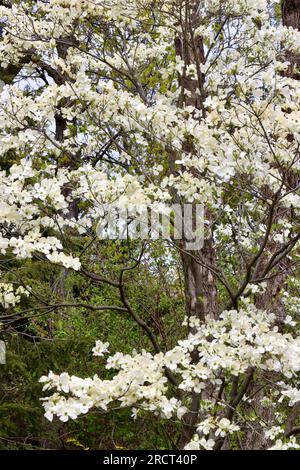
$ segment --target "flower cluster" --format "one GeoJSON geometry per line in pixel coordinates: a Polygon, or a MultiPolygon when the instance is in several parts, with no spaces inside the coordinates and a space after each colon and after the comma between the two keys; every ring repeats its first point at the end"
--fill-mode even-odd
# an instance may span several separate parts
{"type": "Polygon", "coordinates": [[[22,295],[29,296],[30,294],[28,290],[22,286],[16,287],[15,289],[13,284],[9,283],[5,283],[1,282],[0,285],[0,304],[1,304],[3,308],[7,309],[14,306],[20,302],[21,301],[21,297],[22,295]]]}
{"type": "MultiPolygon", "coordinates": [[[[186,340],[181,341],[170,351],[153,355],[144,351],[140,354],[125,355],[119,352],[107,359],[106,368],[119,370],[112,380],[103,380],[96,375],[92,378],[83,379],[63,373],[57,376],[51,372],[40,379],[44,386],[44,390],[56,389],[54,394],[44,399],[45,416],[52,421],[54,415],[65,421],[71,418],[75,418],[95,407],[106,410],[111,403],[119,402],[121,407],[127,406],[160,413],[165,419],[176,415],[179,420],[187,413],[188,406],[174,397],[170,398],[168,394],[168,383],[165,373],[166,367],[176,373],[181,379],[179,387],[185,391],[195,391],[199,393],[210,385],[217,387],[233,376],[240,377],[251,369],[255,369],[263,375],[272,372],[280,373],[284,384],[300,372],[300,337],[280,333],[277,327],[273,325],[274,317],[249,305],[246,310],[224,312],[219,320],[210,320],[205,324],[200,324],[196,333],[190,334],[186,340]],[[192,359],[192,352],[198,351],[199,359],[196,364],[192,359]]],[[[216,439],[235,433],[240,430],[240,426],[223,416],[222,413],[214,418],[210,415],[197,425],[197,433],[186,449],[210,448],[216,439]]],[[[93,351],[97,356],[107,352],[108,343],[97,342],[93,351]]],[[[273,427],[267,434],[268,439],[275,436],[273,427]]],[[[283,391],[282,394],[288,396],[290,392],[283,391]]],[[[295,397],[295,392],[299,395],[299,390],[293,391],[295,397]]]]}

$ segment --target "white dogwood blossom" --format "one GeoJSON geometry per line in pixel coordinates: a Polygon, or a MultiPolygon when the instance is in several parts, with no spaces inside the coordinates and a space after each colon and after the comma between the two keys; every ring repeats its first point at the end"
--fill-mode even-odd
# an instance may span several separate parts
{"type": "MultiPolygon", "coordinates": [[[[165,376],[165,368],[172,368],[181,379],[180,388],[186,391],[195,390],[200,391],[210,383],[216,387],[223,383],[219,378],[228,379],[233,375],[238,377],[248,372],[251,367],[263,374],[270,372],[279,372],[285,384],[290,378],[295,377],[300,370],[300,337],[280,333],[273,323],[274,317],[250,305],[243,311],[229,311],[222,314],[220,320],[211,320],[204,325],[200,325],[197,332],[189,335],[187,339],[178,343],[173,350],[153,355],[144,351],[142,354],[125,355],[119,352],[107,359],[106,368],[119,371],[112,380],[103,380],[97,375],[92,378],[83,379],[63,373],[57,376],[51,372],[40,379],[44,386],[44,390],[55,389],[54,394],[44,399],[45,416],[52,420],[54,415],[65,421],[70,418],[75,418],[94,407],[106,410],[110,404],[119,401],[121,407],[133,406],[160,413],[162,417],[169,419],[174,416],[180,419],[184,414],[181,410],[185,405],[188,410],[188,403],[183,403],[174,397],[168,398],[168,382],[165,376]],[[199,362],[194,365],[191,354],[195,349],[199,353],[199,362]]],[[[197,434],[186,448],[191,450],[210,447],[212,440],[199,439],[199,435],[212,435],[214,439],[238,432],[241,427],[222,416],[217,418],[208,417],[197,425],[197,434]]],[[[101,354],[106,350],[107,344],[99,343],[101,354]]],[[[274,435],[273,429],[264,434],[269,438],[274,435]]],[[[93,351],[98,351],[97,346],[93,351]]]]}
{"type": "Polygon", "coordinates": [[[102,341],[97,340],[96,343],[95,347],[92,350],[94,356],[103,356],[104,354],[104,353],[108,352],[109,343],[107,342],[103,343],[102,341]]]}
{"type": "Polygon", "coordinates": [[[15,288],[13,284],[9,283],[5,283],[1,282],[0,285],[0,303],[2,307],[6,309],[16,305],[17,304],[21,301],[21,296],[24,295],[29,297],[30,293],[27,289],[22,286],[15,288]]]}
{"type": "Polygon", "coordinates": [[[284,442],[280,439],[276,440],[275,444],[271,447],[270,446],[269,450],[292,450],[290,449],[296,450],[300,448],[299,444],[297,444],[296,439],[294,436],[293,438],[291,438],[289,442],[284,442]]]}
{"type": "MultiPolygon", "coordinates": [[[[296,436],[286,434],[283,424],[288,421],[290,409],[300,401],[299,280],[283,277],[299,268],[299,199],[300,89],[293,57],[300,54],[300,31],[278,23],[274,10],[280,1],[256,0],[200,0],[196,2],[133,0],[52,0],[37,3],[26,0],[0,7],[2,35],[0,43],[0,64],[6,84],[0,91],[0,155],[3,165],[0,175],[0,254],[18,260],[39,259],[85,275],[98,286],[103,281],[98,264],[95,273],[89,273],[84,266],[84,255],[98,235],[99,223],[116,210],[139,205],[164,213],[172,202],[204,205],[204,249],[190,255],[195,264],[183,267],[185,277],[201,271],[204,286],[196,285],[194,278],[182,288],[192,310],[201,304],[201,315],[188,314],[173,343],[161,346],[146,320],[137,316],[126,300],[122,282],[124,269],[118,281],[106,281],[118,290],[125,311],[145,333],[154,352],[135,350],[129,355],[117,350],[107,357],[105,368],[116,373],[110,380],[98,375],[87,378],[52,371],[40,380],[49,396],[43,399],[46,419],[75,419],[95,408],[104,412],[117,405],[131,408],[134,419],[145,411],[186,424],[186,417],[194,413],[193,400],[198,399],[197,422],[193,422],[191,442],[183,444],[187,450],[214,449],[226,442],[235,442],[239,433],[253,432],[259,435],[264,448],[281,449],[300,448],[296,436]],[[262,405],[271,403],[272,423],[251,414],[251,394],[247,395],[250,382],[263,389],[262,405]],[[211,289],[218,286],[219,310],[207,301],[211,289]],[[195,22],[181,19],[185,8],[190,8],[195,22]],[[20,71],[11,79],[9,75],[10,65],[20,71]],[[277,277],[280,281],[273,293],[272,279],[277,277]],[[192,34],[183,28],[195,24],[192,34]]],[[[0,302],[3,308],[14,307],[25,293],[3,282],[0,286],[0,302]]],[[[100,358],[108,352],[109,343],[102,337],[91,351],[100,358]]],[[[183,261],[186,254],[183,243],[177,246],[183,261]]]]}

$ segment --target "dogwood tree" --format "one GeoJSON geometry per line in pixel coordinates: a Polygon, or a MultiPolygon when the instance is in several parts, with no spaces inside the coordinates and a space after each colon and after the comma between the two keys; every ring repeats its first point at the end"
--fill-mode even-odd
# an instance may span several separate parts
{"type": "MultiPolygon", "coordinates": [[[[191,450],[237,448],[299,449],[298,435],[300,348],[298,303],[299,235],[300,55],[300,2],[288,0],[280,2],[263,0],[64,0],[0,2],[2,35],[0,46],[1,77],[3,84],[0,101],[0,153],[8,165],[1,173],[1,252],[23,260],[36,257],[74,271],[96,285],[107,284],[119,293],[119,305],[99,305],[44,301],[38,306],[46,311],[69,306],[97,310],[112,310],[130,316],[148,338],[151,349],[124,354],[120,351],[108,357],[105,368],[116,370],[112,379],[74,377],[60,371],[41,378],[45,390],[54,392],[43,400],[46,418],[74,419],[96,407],[106,412],[111,406],[131,407],[134,418],[146,412],[182,422],[182,432],[177,446],[191,450]],[[174,249],[180,253],[187,313],[183,330],[188,332],[168,351],[148,323],[132,308],[126,287],[126,273],[142,263],[151,242],[140,241],[140,256],[111,277],[97,260],[97,223],[113,205],[122,208],[145,205],[159,211],[174,202],[180,205],[188,203],[204,205],[204,237],[202,249],[190,250],[185,239],[167,241],[166,257],[171,256],[174,249]],[[80,237],[85,241],[80,251],[71,241],[80,237]]],[[[110,345],[98,341],[93,351],[97,357],[106,354],[110,345]]],[[[38,297],[32,288],[20,284],[15,291],[38,297]]],[[[4,299],[15,290],[8,284],[1,294],[4,299]]]]}

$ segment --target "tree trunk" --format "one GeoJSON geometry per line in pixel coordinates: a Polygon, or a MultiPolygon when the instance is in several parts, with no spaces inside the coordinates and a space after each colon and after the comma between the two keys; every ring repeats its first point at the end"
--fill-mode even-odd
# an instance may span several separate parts
{"type": "MultiPolygon", "coordinates": [[[[195,316],[202,321],[209,317],[218,317],[216,280],[215,276],[205,265],[215,265],[215,254],[212,233],[210,232],[204,235],[203,248],[192,250],[186,249],[186,239],[182,240],[178,245],[180,250],[184,279],[186,310],[187,317],[195,316]]],[[[175,53],[184,61],[184,68],[179,77],[179,84],[181,91],[178,106],[183,108],[189,105],[202,112],[202,116],[205,117],[204,102],[204,76],[201,71],[201,66],[204,62],[204,49],[202,37],[194,37],[194,31],[199,25],[198,1],[186,1],[183,6],[181,32],[175,39],[175,53]],[[186,74],[188,65],[195,65],[197,79],[186,74]]],[[[184,424],[178,447],[183,448],[191,439],[195,432],[195,426],[199,418],[198,413],[199,409],[200,395],[193,393],[191,399],[190,410],[183,418],[184,424]]],[[[175,160],[179,157],[177,153],[169,152],[170,175],[175,172],[175,160]]],[[[194,150],[193,144],[187,140],[183,147],[183,151],[188,154],[193,154],[194,150]]],[[[174,202],[184,204],[184,202],[174,193],[174,202]]],[[[211,217],[209,211],[205,209],[205,219],[210,221],[211,217]]],[[[198,355],[196,352],[193,358],[194,363],[198,361],[198,355]]],[[[195,177],[201,177],[195,171],[191,170],[195,177]]]]}
{"type": "MultiPolygon", "coordinates": [[[[213,238],[211,233],[205,235],[203,244],[203,248],[192,251],[185,249],[185,241],[181,245],[181,257],[184,276],[186,307],[186,312],[188,317],[195,316],[204,321],[206,317],[216,317],[218,312],[217,305],[217,295],[215,275],[208,269],[204,266],[207,264],[213,265],[215,260],[215,254],[213,244],[213,238]]],[[[194,32],[199,24],[198,2],[192,1],[184,4],[182,31],[175,39],[175,47],[176,55],[180,56],[184,63],[184,68],[179,78],[179,83],[181,90],[178,106],[183,107],[188,106],[192,106],[196,109],[201,110],[204,117],[204,110],[203,103],[205,98],[203,88],[204,76],[199,68],[204,61],[204,49],[203,42],[201,37],[194,37],[194,32]],[[185,73],[189,65],[194,65],[197,72],[197,78],[193,78],[185,73]]],[[[170,173],[174,172],[174,162],[179,156],[171,152],[170,155],[170,173]]],[[[184,146],[185,153],[194,153],[193,144],[187,141],[184,146]]],[[[207,209],[205,215],[206,220],[210,220],[210,215],[207,209]]],[[[175,195],[175,202],[184,203],[175,195]]],[[[195,172],[194,176],[199,177],[195,172]]]]}
{"type": "MultiPolygon", "coordinates": [[[[281,6],[282,18],[282,22],[284,26],[288,27],[292,27],[295,29],[300,30],[300,0],[283,0],[281,6]]],[[[290,64],[286,73],[286,76],[299,80],[300,78],[300,54],[290,52],[285,55],[286,60],[290,62],[290,64]]]]}

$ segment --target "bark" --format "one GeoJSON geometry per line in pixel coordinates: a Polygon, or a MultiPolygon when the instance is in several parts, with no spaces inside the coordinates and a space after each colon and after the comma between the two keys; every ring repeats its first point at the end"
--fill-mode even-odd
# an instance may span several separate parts
{"type": "MultiPolygon", "coordinates": [[[[284,26],[288,27],[292,27],[300,31],[300,0],[283,0],[281,6],[282,18],[282,22],[284,26]]],[[[300,54],[296,54],[291,52],[285,54],[286,60],[290,62],[290,64],[286,73],[286,76],[296,79],[300,80],[300,54]]]]}
{"type": "MultiPolygon", "coordinates": [[[[191,251],[186,248],[186,239],[179,243],[184,279],[186,311],[188,317],[194,316],[203,321],[208,317],[217,317],[217,292],[215,275],[205,265],[215,265],[215,255],[212,232],[205,235],[203,248],[191,251]]],[[[181,28],[181,32],[175,40],[175,47],[176,55],[180,56],[184,63],[183,73],[179,77],[179,84],[181,91],[178,106],[182,107],[191,106],[197,110],[201,111],[203,118],[205,114],[203,103],[205,98],[204,93],[204,76],[199,68],[204,61],[204,49],[203,42],[201,37],[194,38],[194,31],[199,25],[198,2],[192,1],[186,1],[183,5],[181,28]],[[192,78],[186,74],[186,70],[189,65],[194,65],[197,72],[197,78],[192,78]]],[[[184,424],[178,447],[183,448],[191,439],[195,431],[195,426],[199,419],[199,407],[200,395],[193,393],[191,399],[190,410],[183,418],[184,424]]],[[[175,160],[179,157],[177,153],[170,151],[169,156],[170,174],[175,173],[175,160]]],[[[182,150],[188,154],[194,153],[193,143],[187,138],[182,150]]],[[[184,204],[177,194],[174,194],[174,202],[184,204]]],[[[211,215],[205,208],[205,219],[210,221],[211,215]]],[[[193,360],[196,364],[198,360],[198,355],[195,351],[193,360]]],[[[193,176],[198,178],[202,177],[191,169],[193,176]]]]}
{"type": "MultiPolygon", "coordinates": [[[[216,317],[218,312],[217,305],[217,295],[215,275],[208,269],[202,266],[208,264],[214,265],[215,257],[212,234],[210,233],[206,235],[202,249],[193,251],[185,250],[185,243],[181,243],[181,257],[184,276],[186,307],[186,312],[188,317],[195,316],[204,321],[206,317],[211,316],[216,317]]],[[[199,68],[204,61],[204,48],[202,38],[198,36],[194,38],[193,34],[199,23],[199,15],[197,12],[198,2],[190,2],[186,1],[183,7],[182,33],[178,35],[175,41],[175,49],[176,53],[184,62],[184,69],[179,78],[179,83],[181,90],[178,106],[182,107],[191,106],[198,110],[201,110],[204,116],[203,102],[205,98],[203,88],[204,76],[199,68]],[[195,65],[197,72],[197,78],[186,75],[186,70],[189,65],[195,65]]],[[[178,155],[170,152],[170,173],[174,172],[174,162],[178,157],[178,155]]],[[[184,145],[184,151],[187,153],[193,153],[193,142],[186,141],[184,145]]],[[[205,219],[210,220],[210,214],[206,210],[205,219]]],[[[175,194],[175,202],[181,202],[175,194]]],[[[194,172],[194,177],[201,177],[194,172]]]]}
{"type": "Polygon", "coordinates": [[[300,25],[300,0],[283,0],[282,3],[281,7],[282,13],[282,22],[284,26],[290,27],[290,26],[296,29],[299,29],[300,25]]]}
{"type": "MultiPolygon", "coordinates": [[[[55,138],[57,142],[62,143],[64,142],[64,134],[67,128],[68,123],[66,118],[62,115],[61,108],[65,108],[73,104],[70,100],[63,99],[58,105],[56,113],[54,117],[55,121],[55,138]]],[[[66,288],[67,279],[69,274],[69,269],[65,268],[62,268],[60,274],[54,279],[52,289],[60,298],[68,298],[70,295],[66,288]]],[[[76,38],[68,36],[60,39],[63,41],[57,43],[57,48],[58,56],[62,59],[66,59],[70,45],[72,42],[76,43],[76,38]]],[[[59,70],[50,69],[49,67],[45,67],[46,72],[52,77],[56,84],[60,86],[69,81],[72,81],[66,73],[59,70]]],[[[59,167],[66,167],[71,170],[76,168],[78,157],[73,160],[64,157],[63,150],[62,155],[61,162],[59,158],[56,165],[59,167]]],[[[71,220],[78,218],[78,204],[76,200],[74,200],[69,203],[68,211],[66,218],[71,220]]],[[[67,197],[73,192],[67,184],[62,191],[63,195],[67,197]]],[[[76,125],[76,121],[72,123],[76,125]]],[[[41,65],[43,69],[43,64],[41,64],[41,65]]]]}
{"type": "Polygon", "coordinates": [[[284,304],[282,300],[282,292],[285,289],[288,276],[290,274],[289,269],[289,259],[285,259],[279,264],[278,268],[281,272],[269,280],[267,282],[267,286],[264,293],[257,296],[255,300],[255,304],[257,308],[271,312],[276,315],[276,322],[279,327],[283,325],[286,315],[284,304]]]}

